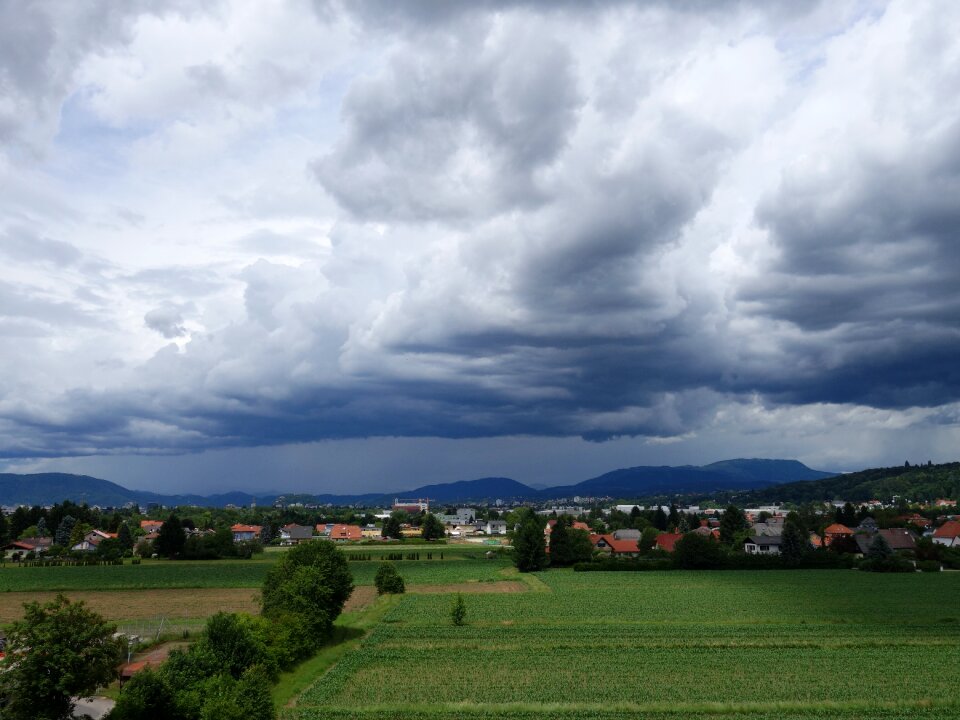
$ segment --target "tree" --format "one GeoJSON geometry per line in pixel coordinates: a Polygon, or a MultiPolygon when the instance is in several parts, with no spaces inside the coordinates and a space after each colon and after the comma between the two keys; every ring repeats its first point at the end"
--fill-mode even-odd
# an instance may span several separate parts
{"type": "Polygon", "coordinates": [[[572,527],[572,519],[568,516],[559,516],[553,526],[549,538],[549,544],[550,564],[557,567],[565,567],[572,564],[571,544],[570,531],[572,527]]]}
{"type": "Polygon", "coordinates": [[[0,510],[0,545],[4,545],[8,542],[9,538],[8,534],[9,530],[8,524],[5,516],[1,508],[0,510]]]}
{"type": "Polygon", "coordinates": [[[395,565],[390,562],[381,562],[375,576],[375,584],[378,595],[389,594],[403,594],[405,591],[405,584],[403,579],[398,572],[395,565]]]}
{"type": "Polygon", "coordinates": [[[120,643],[111,637],[116,627],[107,625],[100,615],[87,609],[83,602],[73,602],[59,594],[53,601],[43,605],[36,602],[26,603],[24,620],[14,623],[8,635],[7,651],[4,672],[0,672],[0,691],[9,698],[2,717],[12,720],[57,720],[70,717],[74,706],[72,697],[92,695],[98,687],[109,684],[115,677],[115,668],[122,658],[123,651],[120,643]]]}
{"type": "Polygon", "coordinates": [[[393,538],[398,539],[402,538],[402,531],[401,522],[397,514],[392,512],[390,516],[383,521],[382,532],[382,536],[386,538],[393,538]]]}
{"type": "Polygon", "coordinates": [[[438,518],[433,513],[426,513],[421,524],[421,532],[423,540],[433,540],[440,539],[445,537],[445,528],[438,518]]]}
{"type": "Polygon", "coordinates": [[[40,517],[36,525],[38,537],[48,537],[48,530],[45,518],[40,517]]]}
{"type": "Polygon", "coordinates": [[[155,549],[158,554],[166,557],[173,558],[182,553],[186,542],[186,535],[181,523],[176,514],[171,514],[161,527],[155,542],[155,549]]]}
{"type": "Polygon", "coordinates": [[[301,636],[306,651],[308,642],[321,642],[330,636],[333,622],[340,614],[353,589],[353,579],[344,555],[331,541],[316,541],[295,546],[283,555],[266,574],[261,599],[264,616],[271,619],[280,619],[287,615],[296,615],[296,621],[302,625],[301,636]]]}
{"type": "Polygon", "coordinates": [[[882,534],[877,533],[868,548],[866,556],[868,560],[875,560],[884,561],[892,557],[894,553],[891,547],[882,534]]]}
{"type": "Polygon", "coordinates": [[[689,519],[687,513],[681,513],[679,517],[679,521],[677,525],[677,532],[683,534],[690,532],[691,530],[689,519]]]}
{"type": "Polygon", "coordinates": [[[138,672],[123,688],[114,708],[109,715],[110,720],[187,720],[190,716],[181,709],[177,692],[173,688],[163,673],[153,671],[146,666],[142,671],[138,672]]]}
{"type": "Polygon", "coordinates": [[[461,593],[457,593],[451,608],[451,620],[453,625],[458,626],[462,626],[466,624],[466,620],[467,610],[465,602],[461,593]]]}
{"type": "Polygon", "coordinates": [[[654,515],[653,524],[658,530],[665,531],[668,529],[669,523],[669,519],[667,515],[659,505],[654,515]]]}
{"type": "Polygon", "coordinates": [[[119,526],[117,539],[123,551],[133,550],[133,538],[129,527],[125,522],[121,522],[119,526]]]}
{"type": "Polygon", "coordinates": [[[781,555],[783,560],[786,565],[794,566],[799,564],[806,553],[806,545],[803,534],[797,524],[787,519],[784,524],[781,542],[781,555]]]}
{"type": "Polygon", "coordinates": [[[549,562],[546,551],[543,527],[535,514],[527,508],[513,540],[513,558],[516,566],[520,572],[527,572],[545,569],[549,562]]]}
{"type": "Polygon", "coordinates": [[[655,527],[648,527],[642,531],[638,546],[638,547],[642,556],[651,550],[655,544],[656,538],[659,533],[655,527]]]}
{"type": "Polygon", "coordinates": [[[733,505],[729,505],[724,512],[721,518],[720,525],[720,539],[722,543],[731,546],[736,542],[737,536],[745,531],[749,528],[749,524],[743,512],[737,507],[733,505]]]}
{"type": "Polygon", "coordinates": [[[835,511],[835,517],[836,522],[849,527],[854,527],[857,523],[857,514],[856,509],[849,501],[835,511]]]}
{"type": "Polygon", "coordinates": [[[710,536],[705,536],[698,533],[687,533],[676,542],[673,555],[673,560],[678,567],[685,569],[712,569],[720,566],[723,561],[723,553],[718,543],[710,536]]]}
{"type": "Polygon", "coordinates": [[[269,665],[266,643],[256,632],[253,625],[254,619],[246,621],[243,615],[219,612],[209,618],[206,625],[206,633],[202,640],[216,661],[216,666],[230,674],[233,678],[238,679],[250,668],[256,665],[269,665]]]}
{"type": "Polygon", "coordinates": [[[70,538],[78,521],[71,515],[66,515],[60,522],[55,533],[54,543],[62,547],[70,547],[70,538]]]}

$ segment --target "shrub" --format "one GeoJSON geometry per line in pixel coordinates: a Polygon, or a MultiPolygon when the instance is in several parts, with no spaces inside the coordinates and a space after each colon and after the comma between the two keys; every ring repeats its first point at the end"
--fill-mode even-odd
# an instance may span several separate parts
{"type": "Polygon", "coordinates": [[[375,584],[379,595],[388,594],[401,594],[405,592],[405,584],[403,579],[398,572],[394,564],[390,562],[381,562],[378,568],[375,578],[375,584]]]}
{"type": "Polygon", "coordinates": [[[451,620],[453,625],[458,626],[462,626],[466,624],[466,620],[467,610],[465,602],[461,593],[457,593],[451,608],[451,620]]]}
{"type": "Polygon", "coordinates": [[[925,572],[939,572],[942,570],[942,566],[940,562],[935,560],[926,560],[922,561],[919,561],[916,566],[918,570],[925,572]]]}

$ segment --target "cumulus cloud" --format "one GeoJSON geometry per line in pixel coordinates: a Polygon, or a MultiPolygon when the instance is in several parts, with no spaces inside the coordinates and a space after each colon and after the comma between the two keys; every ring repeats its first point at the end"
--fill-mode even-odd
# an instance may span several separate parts
{"type": "Polygon", "coordinates": [[[161,452],[378,436],[489,438],[504,436],[677,439],[720,436],[728,424],[770,438],[769,418],[798,428],[806,417],[845,425],[886,416],[908,428],[954,425],[960,395],[956,236],[960,161],[959,13],[934,3],[725,3],[388,3],[288,2],[258,11],[226,1],[215,9],[139,6],[63,33],[53,5],[1,6],[23,29],[21,41],[0,51],[1,82],[14,90],[0,112],[0,142],[42,145],[48,158],[39,168],[0,152],[0,179],[21,178],[0,205],[9,223],[0,234],[0,251],[18,274],[0,286],[0,331],[30,344],[38,367],[1,353],[0,433],[7,456],[161,452]],[[48,129],[34,136],[22,119],[33,113],[48,129]]]}

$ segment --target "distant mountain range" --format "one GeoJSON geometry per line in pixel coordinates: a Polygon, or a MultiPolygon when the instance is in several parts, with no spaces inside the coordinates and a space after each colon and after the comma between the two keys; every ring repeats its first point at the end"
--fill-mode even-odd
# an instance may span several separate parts
{"type": "Polygon", "coordinates": [[[351,495],[319,494],[281,494],[261,496],[238,492],[210,495],[167,495],[128,489],[113,482],[89,476],[60,473],[22,474],[0,473],[0,505],[48,505],[65,500],[102,506],[121,506],[128,503],[174,505],[193,505],[222,507],[226,505],[271,505],[279,499],[287,503],[388,505],[396,498],[428,498],[436,504],[488,500],[534,500],[569,499],[576,497],[606,497],[625,499],[682,494],[759,489],[787,482],[817,480],[834,477],[835,474],[811,469],[796,460],[733,459],[702,466],[642,466],[615,470],[573,485],[535,488],[508,478],[493,477],[424,486],[395,493],[371,493],[351,495]]]}

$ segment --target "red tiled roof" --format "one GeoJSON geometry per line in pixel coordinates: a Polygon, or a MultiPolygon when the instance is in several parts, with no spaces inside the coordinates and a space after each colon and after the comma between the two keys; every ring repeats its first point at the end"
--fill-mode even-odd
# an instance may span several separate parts
{"type": "Polygon", "coordinates": [[[853,531],[846,526],[838,523],[834,523],[825,528],[824,533],[826,535],[853,535],[853,531]]]}
{"type": "Polygon", "coordinates": [[[616,540],[613,535],[602,535],[603,538],[614,554],[623,553],[639,553],[639,548],[636,540],[616,540]]]}
{"type": "Polygon", "coordinates": [[[140,528],[148,531],[152,529],[158,529],[163,526],[163,521],[147,520],[140,520],[140,528]]]}
{"type": "Polygon", "coordinates": [[[677,533],[661,533],[656,536],[655,546],[668,552],[674,552],[676,542],[684,535],[677,533]]]}
{"type": "Polygon", "coordinates": [[[933,535],[937,538],[954,538],[960,535],[960,521],[954,520],[945,523],[934,531],[933,535]]]}
{"type": "Polygon", "coordinates": [[[356,525],[337,524],[332,527],[330,533],[330,538],[334,540],[339,539],[344,540],[357,540],[362,539],[362,531],[360,527],[356,525]]]}
{"type": "Polygon", "coordinates": [[[238,532],[249,532],[253,533],[258,534],[262,531],[262,526],[250,525],[236,524],[231,527],[231,531],[235,533],[238,532]]]}

